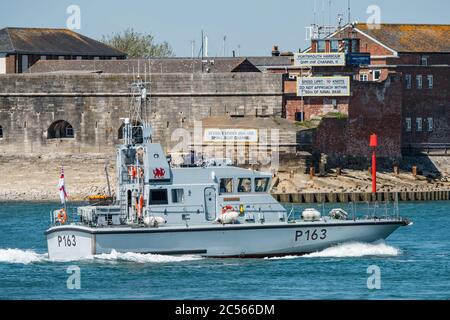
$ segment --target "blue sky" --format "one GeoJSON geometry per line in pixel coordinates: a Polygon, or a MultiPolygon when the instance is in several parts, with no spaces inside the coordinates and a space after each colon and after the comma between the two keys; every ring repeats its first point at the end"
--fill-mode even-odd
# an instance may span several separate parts
{"type": "MultiPolygon", "coordinates": [[[[151,32],[158,41],[168,41],[172,46],[177,56],[191,56],[191,40],[196,40],[197,52],[201,39],[200,35],[202,28],[209,36],[209,56],[222,55],[222,36],[227,35],[226,49],[228,55],[240,45],[240,55],[269,55],[273,44],[278,44],[281,50],[296,51],[307,46],[305,27],[313,23],[314,0],[218,0],[168,0],[164,1],[156,0],[43,0],[37,1],[16,0],[3,2],[0,9],[0,28],[8,26],[31,27],[65,27],[68,16],[66,10],[68,6],[74,4],[81,8],[81,29],[76,31],[99,40],[104,35],[122,31],[129,26],[140,32],[151,32]]],[[[352,21],[366,22],[368,16],[366,12],[368,5],[378,5],[381,10],[381,21],[393,23],[435,23],[450,24],[450,0],[351,0],[352,14],[352,21]]],[[[316,0],[317,14],[318,20],[328,22],[330,16],[334,25],[338,13],[343,13],[347,22],[347,0],[331,0],[331,11],[329,11],[329,0],[316,0]]]]}

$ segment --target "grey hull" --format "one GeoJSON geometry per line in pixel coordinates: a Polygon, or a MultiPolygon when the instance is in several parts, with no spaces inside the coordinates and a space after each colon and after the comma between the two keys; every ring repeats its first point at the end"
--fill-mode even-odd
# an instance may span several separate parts
{"type": "Polygon", "coordinates": [[[73,259],[86,258],[96,254],[109,253],[113,250],[120,252],[151,253],[156,254],[197,254],[208,257],[255,257],[304,254],[322,250],[326,248],[340,243],[356,241],[369,243],[386,238],[398,228],[404,225],[404,221],[390,221],[378,222],[374,221],[358,222],[278,224],[264,224],[256,226],[236,225],[224,225],[185,227],[135,228],[126,227],[116,228],[92,228],[80,226],[60,226],[51,228],[46,232],[50,259],[73,259]]]}

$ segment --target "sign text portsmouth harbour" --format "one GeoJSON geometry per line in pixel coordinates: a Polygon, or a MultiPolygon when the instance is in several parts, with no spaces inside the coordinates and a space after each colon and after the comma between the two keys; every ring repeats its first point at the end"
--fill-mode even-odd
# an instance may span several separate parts
{"type": "Polygon", "coordinates": [[[215,128],[217,129],[205,129],[204,134],[204,142],[224,142],[228,141],[237,142],[258,142],[258,130],[254,129],[221,129],[215,128]]]}
{"type": "Polygon", "coordinates": [[[305,67],[318,66],[345,66],[346,64],[345,53],[299,53],[295,55],[295,66],[305,67]]]}
{"type": "Polygon", "coordinates": [[[350,78],[346,76],[337,76],[335,77],[299,77],[297,81],[297,95],[300,96],[350,96],[350,78]]]}

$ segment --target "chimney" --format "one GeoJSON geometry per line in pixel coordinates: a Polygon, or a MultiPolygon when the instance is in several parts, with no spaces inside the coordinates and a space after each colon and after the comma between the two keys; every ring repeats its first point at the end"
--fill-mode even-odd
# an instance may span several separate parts
{"type": "Polygon", "coordinates": [[[280,56],[280,52],[277,45],[274,45],[272,51],[272,56],[280,56]]]}

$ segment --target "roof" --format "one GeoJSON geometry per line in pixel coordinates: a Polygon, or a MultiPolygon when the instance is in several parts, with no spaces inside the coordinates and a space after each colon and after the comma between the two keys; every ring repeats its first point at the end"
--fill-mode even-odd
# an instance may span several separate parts
{"type": "Polygon", "coordinates": [[[262,71],[266,70],[267,68],[274,67],[288,67],[293,65],[293,56],[264,56],[260,57],[248,57],[248,60],[262,71]]]}
{"type": "Polygon", "coordinates": [[[376,28],[369,24],[359,23],[355,25],[356,29],[374,38],[386,46],[398,52],[429,52],[431,53],[450,52],[450,25],[426,24],[381,24],[379,28],[376,28]]]}
{"type": "Polygon", "coordinates": [[[63,71],[117,73],[149,72],[152,73],[192,73],[207,72],[211,73],[224,72],[260,72],[254,65],[245,58],[209,58],[202,61],[202,59],[180,58],[152,58],[150,59],[110,60],[43,60],[39,61],[30,68],[29,72],[34,73],[63,72],[63,71]]]}
{"type": "Polygon", "coordinates": [[[87,37],[68,29],[32,28],[5,28],[0,30],[0,52],[7,53],[41,54],[62,55],[77,55],[100,56],[111,56],[124,57],[127,55],[120,51],[98,41],[87,37]]]}

